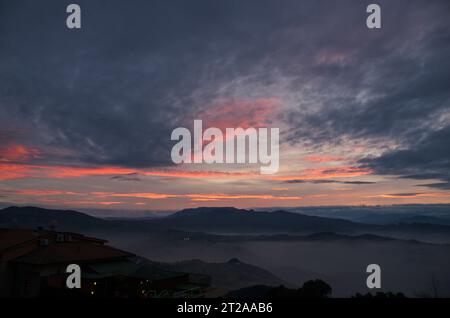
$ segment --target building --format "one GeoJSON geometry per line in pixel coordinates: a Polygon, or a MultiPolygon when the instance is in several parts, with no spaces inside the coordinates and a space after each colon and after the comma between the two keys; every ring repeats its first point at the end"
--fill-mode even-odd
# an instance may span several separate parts
{"type": "Polygon", "coordinates": [[[209,277],[192,280],[190,274],[166,270],[160,265],[148,261],[128,252],[106,245],[107,241],[74,233],[50,231],[41,229],[32,230],[20,229],[0,229],[0,297],[34,297],[38,296],[81,297],[202,297],[204,290],[209,286],[209,277]],[[81,289],[69,290],[66,286],[67,273],[66,269],[69,264],[78,264],[81,269],[81,289]]]}

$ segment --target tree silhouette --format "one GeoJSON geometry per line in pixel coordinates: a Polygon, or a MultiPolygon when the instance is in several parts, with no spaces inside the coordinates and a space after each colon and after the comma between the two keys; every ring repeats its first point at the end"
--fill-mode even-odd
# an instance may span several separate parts
{"type": "Polygon", "coordinates": [[[319,279],[315,279],[317,280],[312,280],[305,282],[300,290],[302,297],[307,298],[327,298],[331,295],[332,291],[332,289],[330,285],[323,281],[319,279]]]}

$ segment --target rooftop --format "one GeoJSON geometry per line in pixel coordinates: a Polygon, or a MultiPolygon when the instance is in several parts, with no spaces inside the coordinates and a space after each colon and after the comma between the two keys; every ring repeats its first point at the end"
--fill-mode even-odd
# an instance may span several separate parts
{"type": "Polygon", "coordinates": [[[99,239],[78,234],[69,232],[58,232],[49,230],[37,229],[0,229],[0,251],[5,250],[24,243],[31,241],[58,235],[59,234],[68,235],[77,240],[82,240],[95,242],[100,243],[106,243],[106,240],[99,239]]]}
{"type": "Polygon", "coordinates": [[[123,251],[109,246],[94,244],[87,242],[80,241],[78,242],[73,242],[57,243],[46,246],[42,246],[28,254],[15,259],[15,262],[38,265],[50,264],[67,263],[72,262],[77,263],[126,258],[134,255],[128,252],[123,251]]]}

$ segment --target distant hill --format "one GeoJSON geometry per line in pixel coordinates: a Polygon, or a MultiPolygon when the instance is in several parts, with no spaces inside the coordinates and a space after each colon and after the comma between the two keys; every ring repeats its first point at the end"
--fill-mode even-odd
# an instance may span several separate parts
{"type": "Polygon", "coordinates": [[[0,210],[0,227],[9,228],[35,228],[39,226],[49,228],[53,226],[58,230],[79,232],[86,234],[109,232],[114,234],[123,233],[132,233],[141,234],[172,230],[224,234],[241,234],[248,235],[279,234],[306,235],[316,233],[329,233],[353,235],[370,234],[403,238],[427,239],[433,235],[450,237],[450,226],[434,224],[426,222],[412,222],[419,220],[410,218],[410,222],[382,225],[360,223],[347,220],[306,215],[298,213],[282,211],[260,212],[229,207],[219,208],[207,208],[185,209],[166,217],[155,218],[103,219],[94,217],[78,212],[70,210],[53,210],[34,207],[11,207],[0,210]]]}
{"type": "Polygon", "coordinates": [[[81,229],[99,229],[106,228],[111,225],[108,221],[90,216],[83,213],[70,210],[53,210],[35,207],[19,207],[13,206],[0,210],[0,227],[11,228],[35,228],[40,226],[47,228],[54,227],[60,230],[75,231],[81,229]]]}
{"type": "MultiPolygon", "coordinates": [[[[352,235],[338,234],[330,232],[319,232],[307,235],[285,234],[246,235],[242,234],[232,235],[226,235],[212,234],[201,232],[190,232],[178,230],[166,230],[153,233],[148,237],[154,240],[163,240],[166,242],[183,241],[216,243],[249,242],[260,242],[264,241],[277,242],[296,242],[335,241],[357,242],[366,241],[374,242],[397,241],[405,241],[403,240],[380,236],[372,234],[352,235]]],[[[408,241],[412,243],[417,242],[412,240],[408,241]]]]}
{"type": "Polygon", "coordinates": [[[186,209],[178,212],[166,218],[157,220],[162,226],[172,228],[190,230],[197,230],[211,232],[245,233],[245,232],[266,233],[312,232],[326,232],[347,233],[356,231],[365,225],[345,220],[308,216],[297,213],[292,213],[283,211],[265,212],[257,212],[250,210],[237,209],[232,207],[214,208],[206,208],[186,209]]]}
{"type": "Polygon", "coordinates": [[[363,225],[349,221],[301,215],[302,214],[279,211],[273,212],[257,212],[232,208],[208,208],[186,209],[169,216],[160,218],[123,219],[100,219],[79,212],[68,210],[55,210],[33,207],[11,207],[0,210],[0,227],[11,227],[32,228],[40,226],[45,227],[55,226],[60,230],[105,230],[130,231],[145,231],[171,229],[190,230],[195,230],[207,232],[252,233],[284,233],[305,231],[310,232],[329,232],[346,233],[355,231],[363,225]]]}
{"type": "MultiPolygon", "coordinates": [[[[304,215],[319,216],[319,217],[343,219],[355,222],[361,223],[383,225],[402,223],[426,223],[442,225],[450,225],[450,204],[411,204],[407,205],[368,206],[332,206],[302,207],[288,208],[282,209],[290,212],[299,213],[304,215]]],[[[272,211],[277,210],[275,207],[264,211],[272,211]]]]}
{"type": "MultiPolygon", "coordinates": [[[[58,230],[63,231],[70,231],[82,233],[111,232],[117,233],[122,232],[144,232],[153,230],[156,225],[151,222],[146,222],[147,219],[108,219],[95,217],[79,212],[71,210],[62,210],[48,209],[36,207],[17,207],[13,206],[0,210],[0,228],[33,228],[42,227],[47,229],[53,227],[58,230]]],[[[148,220],[152,220],[150,217],[148,220]]]]}
{"type": "Polygon", "coordinates": [[[418,216],[414,216],[406,217],[400,220],[400,223],[422,223],[438,225],[450,225],[450,219],[446,219],[437,217],[420,215],[416,215],[418,216]]]}
{"type": "Polygon", "coordinates": [[[269,212],[238,209],[230,207],[216,208],[205,208],[186,209],[178,212],[168,217],[157,220],[160,229],[177,229],[189,231],[197,231],[211,233],[240,234],[300,234],[304,235],[323,232],[330,232],[338,234],[349,234],[353,235],[364,234],[374,234],[384,236],[390,236],[405,239],[418,239],[428,241],[440,241],[440,237],[444,235],[446,242],[450,237],[450,226],[425,222],[410,222],[381,225],[377,224],[366,224],[343,219],[306,215],[296,212],[288,212],[280,210],[269,212]]]}
{"type": "Polygon", "coordinates": [[[165,268],[173,271],[207,275],[211,277],[212,281],[212,286],[230,290],[237,289],[254,285],[261,285],[278,286],[286,283],[266,270],[243,262],[238,259],[232,259],[224,263],[209,263],[198,260],[191,260],[168,264],[165,264],[165,268]]]}

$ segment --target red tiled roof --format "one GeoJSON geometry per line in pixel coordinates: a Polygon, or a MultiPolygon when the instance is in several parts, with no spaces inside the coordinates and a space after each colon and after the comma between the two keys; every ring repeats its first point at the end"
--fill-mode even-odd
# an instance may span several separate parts
{"type": "Polygon", "coordinates": [[[3,250],[10,247],[29,241],[35,239],[37,239],[37,236],[33,230],[21,229],[16,229],[12,230],[6,229],[0,229],[0,250],[3,250]]]}

